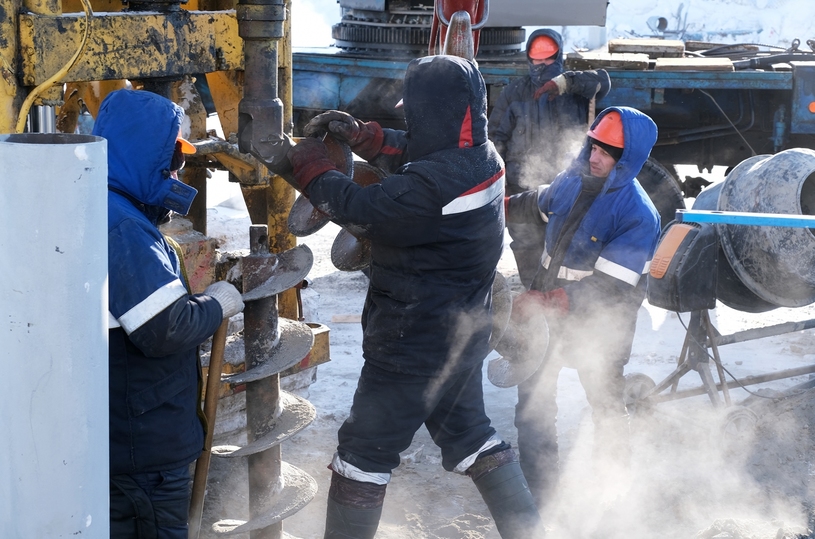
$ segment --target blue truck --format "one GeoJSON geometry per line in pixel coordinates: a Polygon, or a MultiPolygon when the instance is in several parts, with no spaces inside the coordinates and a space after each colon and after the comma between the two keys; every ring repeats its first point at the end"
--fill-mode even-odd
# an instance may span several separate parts
{"type": "MultiPolygon", "coordinates": [[[[744,44],[728,45],[698,42],[685,43],[680,57],[670,61],[653,54],[635,54],[640,63],[615,62],[616,54],[567,54],[566,69],[605,68],[610,74],[613,89],[596,104],[596,112],[610,105],[629,105],[649,114],[659,126],[659,138],[649,160],[639,177],[667,223],[676,208],[684,208],[684,196],[695,196],[700,187],[696,178],[679,179],[674,165],[696,165],[701,172],[720,165],[729,169],[753,155],[772,154],[793,147],[815,148],[815,40],[806,41],[807,51],[796,38],[788,49],[744,44]]],[[[293,54],[293,115],[295,136],[312,116],[326,109],[344,110],[364,120],[375,120],[388,127],[404,127],[402,111],[393,107],[401,96],[401,80],[409,60],[427,54],[433,9],[417,1],[339,0],[343,19],[332,27],[333,48],[295,50],[293,54]]],[[[489,9],[489,21],[481,33],[477,62],[486,82],[491,105],[511,79],[527,74],[524,25],[605,25],[605,2],[569,2],[560,7],[561,20],[534,17],[522,4],[526,0],[504,0],[499,7],[489,9]]],[[[623,45],[637,46],[632,39],[623,45]]]]}

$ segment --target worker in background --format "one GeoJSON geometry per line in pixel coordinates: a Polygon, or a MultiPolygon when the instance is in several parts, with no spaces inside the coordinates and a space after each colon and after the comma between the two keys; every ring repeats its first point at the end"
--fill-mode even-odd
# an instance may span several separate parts
{"type": "MultiPolygon", "coordinates": [[[[537,187],[544,178],[552,178],[568,164],[570,158],[582,142],[589,119],[590,100],[603,98],[610,90],[610,78],[605,70],[587,71],[563,71],[562,38],[558,32],[547,29],[538,29],[530,35],[526,47],[530,74],[513,81],[502,91],[489,117],[489,135],[506,164],[507,194],[511,195],[537,187]]],[[[512,241],[511,245],[521,281],[525,288],[529,287],[539,264],[543,242],[543,231],[541,227],[510,223],[508,228],[512,241]]]]}
{"type": "Polygon", "coordinates": [[[362,315],[364,363],[349,416],[339,430],[337,451],[330,466],[333,471],[328,496],[325,538],[374,538],[391,473],[423,423],[441,450],[443,469],[470,476],[486,502],[502,538],[530,538],[540,519],[512,448],[496,434],[485,411],[482,386],[482,362],[488,353],[491,328],[491,289],[503,247],[503,163],[487,137],[486,86],[474,62],[459,57],[439,55],[412,60],[405,73],[403,100],[407,131],[383,129],[375,122],[364,123],[343,112],[331,111],[316,116],[305,129],[306,135],[322,129],[347,142],[356,155],[392,173],[378,184],[360,187],[328,161],[325,145],[315,137],[302,140],[288,152],[297,182],[313,204],[340,225],[355,224],[372,243],[369,287],[362,315]]]}
{"type": "MultiPolygon", "coordinates": [[[[629,458],[628,417],[624,400],[624,368],[631,350],[638,311],[646,295],[646,275],[660,235],[659,214],[636,179],[657,138],[657,127],[650,117],[634,109],[625,107],[610,107],[597,116],[576,159],[548,185],[507,198],[507,222],[547,225],[542,258],[530,290],[519,295],[513,305],[508,339],[523,339],[542,331],[533,322],[542,313],[549,328],[550,341],[543,365],[528,379],[519,385],[515,418],[521,466],[541,510],[549,499],[558,477],[558,456],[556,391],[559,371],[565,366],[576,369],[592,410],[595,433],[593,457],[601,482],[606,471],[625,470],[629,458]]],[[[541,353],[521,347],[518,353],[541,353]]]]}
{"type": "Polygon", "coordinates": [[[176,179],[187,155],[196,149],[179,135],[184,110],[164,97],[145,91],[121,90],[111,93],[102,103],[92,134],[108,139],[109,313],[110,528],[112,538],[187,539],[187,523],[190,500],[189,464],[198,458],[204,446],[204,431],[199,406],[201,371],[197,347],[214,334],[223,320],[243,310],[240,292],[228,282],[215,282],[202,294],[190,294],[181,259],[171,243],[157,228],[169,219],[171,211],[186,215],[197,191],[176,179]]]}

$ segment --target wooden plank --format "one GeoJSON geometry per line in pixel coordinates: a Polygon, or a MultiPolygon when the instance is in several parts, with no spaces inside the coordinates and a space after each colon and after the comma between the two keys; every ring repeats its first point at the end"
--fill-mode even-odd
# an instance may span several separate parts
{"type": "Polygon", "coordinates": [[[361,323],[361,314],[334,314],[331,319],[331,323],[361,323]]]}
{"type": "Polygon", "coordinates": [[[654,71],[734,71],[732,61],[726,58],[657,58],[655,64],[654,71]]]}
{"type": "Polygon", "coordinates": [[[644,70],[648,68],[649,64],[649,59],[648,54],[620,53],[587,52],[585,53],[567,53],[565,61],[565,68],[572,70],[583,70],[603,68],[611,68],[629,70],[644,70]]]}
{"type": "Polygon", "coordinates": [[[608,51],[611,53],[646,53],[650,58],[673,57],[683,57],[685,49],[684,42],[679,40],[643,39],[614,39],[608,41],[608,51]]]}

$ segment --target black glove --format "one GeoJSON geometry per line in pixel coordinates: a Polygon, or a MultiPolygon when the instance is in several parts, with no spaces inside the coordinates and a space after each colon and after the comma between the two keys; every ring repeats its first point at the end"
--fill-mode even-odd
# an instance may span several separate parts
{"type": "Polygon", "coordinates": [[[335,110],[330,110],[314,117],[304,128],[304,134],[308,137],[323,131],[328,131],[339,140],[347,142],[353,152],[366,160],[372,159],[379,154],[384,140],[384,134],[380,125],[376,122],[363,122],[344,112],[335,110]]]}
{"type": "Polygon", "coordinates": [[[317,177],[330,170],[339,170],[329,158],[327,149],[325,145],[321,140],[309,137],[302,140],[291,148],[287,153],[287,157],[291,163],[293,168],[293,175],[299,186],[302,192],[317,177]]]}

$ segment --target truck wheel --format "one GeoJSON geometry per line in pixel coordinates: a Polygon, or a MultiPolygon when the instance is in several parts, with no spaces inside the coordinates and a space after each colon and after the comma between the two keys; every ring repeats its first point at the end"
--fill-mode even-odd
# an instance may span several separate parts
{"type": "Polygon", "coordinates": [[[675,217],[675,211],[686,207],[683,195],[678,181],[670,171],[653,158],[648,158],[637,177],[639,182],[646,192],[659,213],[661,220],[661,226],[663,230],[675,217]]]}

